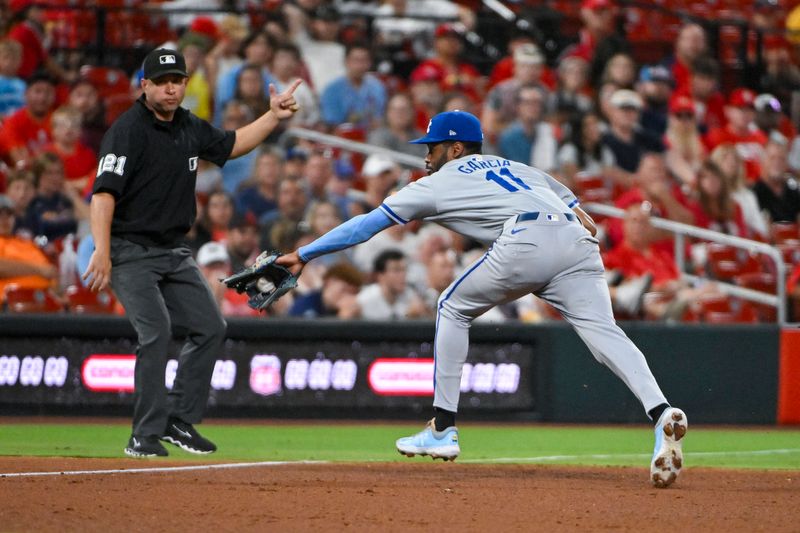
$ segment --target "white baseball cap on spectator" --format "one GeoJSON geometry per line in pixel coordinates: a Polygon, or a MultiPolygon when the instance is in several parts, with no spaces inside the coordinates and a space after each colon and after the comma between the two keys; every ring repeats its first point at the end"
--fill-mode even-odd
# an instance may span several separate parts
{"type": "Polygon", "coordinates": [[[382,173],[396,168],[396,164],[388,158],[379,154],[371,154],[366,160],[362,168],[362,175],[366,178],[379,176],[382,173]]]}
{"type": "Polygon", "coordinates": [[[626,89],[620,89],[613,93],[610,99],[610,104],[615,107],[622,109],[629,108],[640,110],[643,108],[643,101],[640,95],[634,91],[626,89]]]}
{"type": "Polygon", "coordinates": [[[532,43],[526,43],[518,46],[513,53],[513,60],[515,63],[528,64],[540,64],[544,63],[544,57],[537,46],[532,43]]]}
{"type": "Polygon", "coordinates": [[[214,263],[229,263],[229,256],[225,247],[221,242],[211,241],[202,245],[198,251],[197,256],[197,264],[202,267],[208,266],[214,263]]]}

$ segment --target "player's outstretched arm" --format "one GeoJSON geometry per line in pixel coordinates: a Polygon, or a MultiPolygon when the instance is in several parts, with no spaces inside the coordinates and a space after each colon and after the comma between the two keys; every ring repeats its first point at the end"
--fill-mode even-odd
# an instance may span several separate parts
{"type": "Polygon", "coordinates": [[[302,79],[297,79],[283,92],[279,94],[272,83],[269,87],[270,95],[270,109],[260,117],[251,123],[236,130],[236,139],[230,157],[232,159],[245,155],[261,143],[278,125],[281,121],[289,118],[300,109],[293,95],[297,87],[302,83],[302,79]]]}
{"type": "Polygon", "coordinates": [[[356,216],[331,230],[314,241],[289,254],[280,256],[275,262],[289,269],[293,274],[297,274],[307,262],[314,258],[350,247],[365,241],[384,229],[395,223],[387,216],[382,209],[378,208],[366,214],[356,216]]]}
{"type": "Polygon", "coordinates": [[[590,215],[583,210],[578,206],[571,208],[581,222],[582,225],[589,231],[592,236],[596,236],[597,230],[596,226],[590,215]]]}

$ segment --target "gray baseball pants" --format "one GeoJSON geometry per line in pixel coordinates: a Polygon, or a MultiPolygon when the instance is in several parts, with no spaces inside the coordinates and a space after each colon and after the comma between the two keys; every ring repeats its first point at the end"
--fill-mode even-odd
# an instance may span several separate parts
{"type": "Polygon", "coordinates": [[[111,245],[112,271],[112,287],[137,333],[138,343],[135,372],[135,399],[132,435],[142,437],[163,435],[170,415],[192,424],[201,422],[208,399],[211,379],[217,356],[220,354],[225,335],[226,325],[214,298],[188,248],[165,248],[147,247],[112,236],[111,245]],[[172,389],[168,395],[165,380],[165,373],[173,325],[186,332],[186,341],[179,355],[177,372],[172,389]]]}
{"type": "Polygon", "coordinates": [[[484,256],[474,262],[443,292],[438,301],[435,346],[434,406],[453,412],[457,412],[462,368],[467,356],[469,341],[469,330],[472,320],[497,305],[512,301],[531,292],[554,306],[573,327],[597,360],[610,368],[628,387],[640,401],[646,411],[667,402],[652,374],[642,353],[616,324],[613,314],[598,243],[570,214],[559,213],[548,215],[543,213],[535,220],[517,222],[516,216],[508,220],[501,235],[484,256]]]}

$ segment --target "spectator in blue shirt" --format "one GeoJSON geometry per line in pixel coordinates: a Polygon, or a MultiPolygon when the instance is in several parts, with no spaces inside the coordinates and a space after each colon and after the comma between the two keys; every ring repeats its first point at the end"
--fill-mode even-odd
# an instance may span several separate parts
{"type": "Polygon", "coordinates": [[[330,127],[345,123],[350,123],[365,129],[373,129],[380,125],[384,114],[387,98],[385,87],[377,77],[368,73],[372,65],[372,54],[368,45],[363,43],[353,43],[346,48],[345,63],[346,74],[332,81],[323,91],[320,105],[323,122],[330,127]]]}
{"type": "Polygon", "coordinates": [[[25,95],[26,85],[24,81],[16,75],[17,71],[21,62],[22,52],[21,45],[15,40],[5,39],[0,42],[0,121],[4,117],[6,117],[25,106],[25,95]]]}
{"type": "Polygon", "coordinates": [[[500,132],[497,143],[498,154],[506,158],[536,167],[546,172],[553,171],[556,167],[557,142],[552,126],[543,119],[544,104],[546,96],[543,90],[536,85],[528,85],[520,88],[516,98],[516,120],[510,124],[500,132]]]}
{"type": "Polygon", "coordinates": [[[234,99],[239,73],[245,65],[254,65],[260,67],[264,83],[265,94],[269,94],[268,85],[275,82],[269,67],[275,48],[277,44],[271,36],[264,32],[256,32],[249,35],[242,44],[241,52],[244,62],[220,74],[216,87],[214,102],[215,115],[214,124],[220,127],[222,120],[222,111],[230,100],[234,99]]]}
{"type": "Polygon", "coordinates": [[[277,208],[277,186],[283,175],[283,158],[277,150],[264,147],[257,157],[254,170],[253,182],[250,186],[243,188],[236,194],[235,201],[237,212],[244,214],[251,214],[257,220],[267,213],[277,208]]]}

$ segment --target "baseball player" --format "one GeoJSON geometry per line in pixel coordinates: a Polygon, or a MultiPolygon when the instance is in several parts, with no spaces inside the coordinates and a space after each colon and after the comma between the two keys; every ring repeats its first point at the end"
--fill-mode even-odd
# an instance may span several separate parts
{"type": "Polygon", "coordinates": [[[552,304],[575,329],[595,357],[622,379],[643,405],[648,416],[655,421],[656,444],[651,464],[651,480],[659,488],[673,484],[682,466],[682,439],[687,429],[687,416],[679,409],[670,406],[651,373],[643,355],[615,323],[593,220],[580,208],[577,198],[554,178],[532,167],[496,156],[481,155],[483,135],[478,119],[467,112],[454,111],[437,114],[430,122],[426,136],[410,142],[427,145],[426,167],[429,175],[406,186],[368,214],[357,216],[295,252],[279,257],[276,262],[299,274],[305,263],[318,256],[360,243],[393,224],[404,224],[417,218],[432,221],[485,244],[489,250],[471,265],[443,292],[438,301],[434,347],[434,417],[422,432],[396,441],[397,449],[406,456],[423,455],[452,460],[460,453],[455,417],[458,405],[462,367],[468,354],[468,334],[471,321],[495,306],[532,293],[552,304]]]}
{"type": "Polygon", "coordinates": [[[91,228],[95,246],[84,276],[92,290],[102,290],[110,282],[138,335],[135,375],[135,399],[132,434],[123,452],[132,457],[168,456],[161,439],[193,453],[204,454],[216,451],[216,446],[197,432],[193,425],[200,422],[207,403],[212,373],[225,336],[225,324],[212,294],[184,239],[196,216],[195,184],[199,158],[221,166],[229,159],[244,155],[263,141],[283,119],[290,118],[297,109],[292,94],[301,81],[297,80],[281,95],[270,85],[270,110],[251,123],[234,131],[221,131],[180,107],[186,91],[187,75],[184,57],[172,49],[155,49],[144,59],[143,96],[110,127],[102,142],[100,160],[91,203],[91,228]],[[164,378],[172,324],[188,330],[172,390],[167,394],[164,378]]]}

